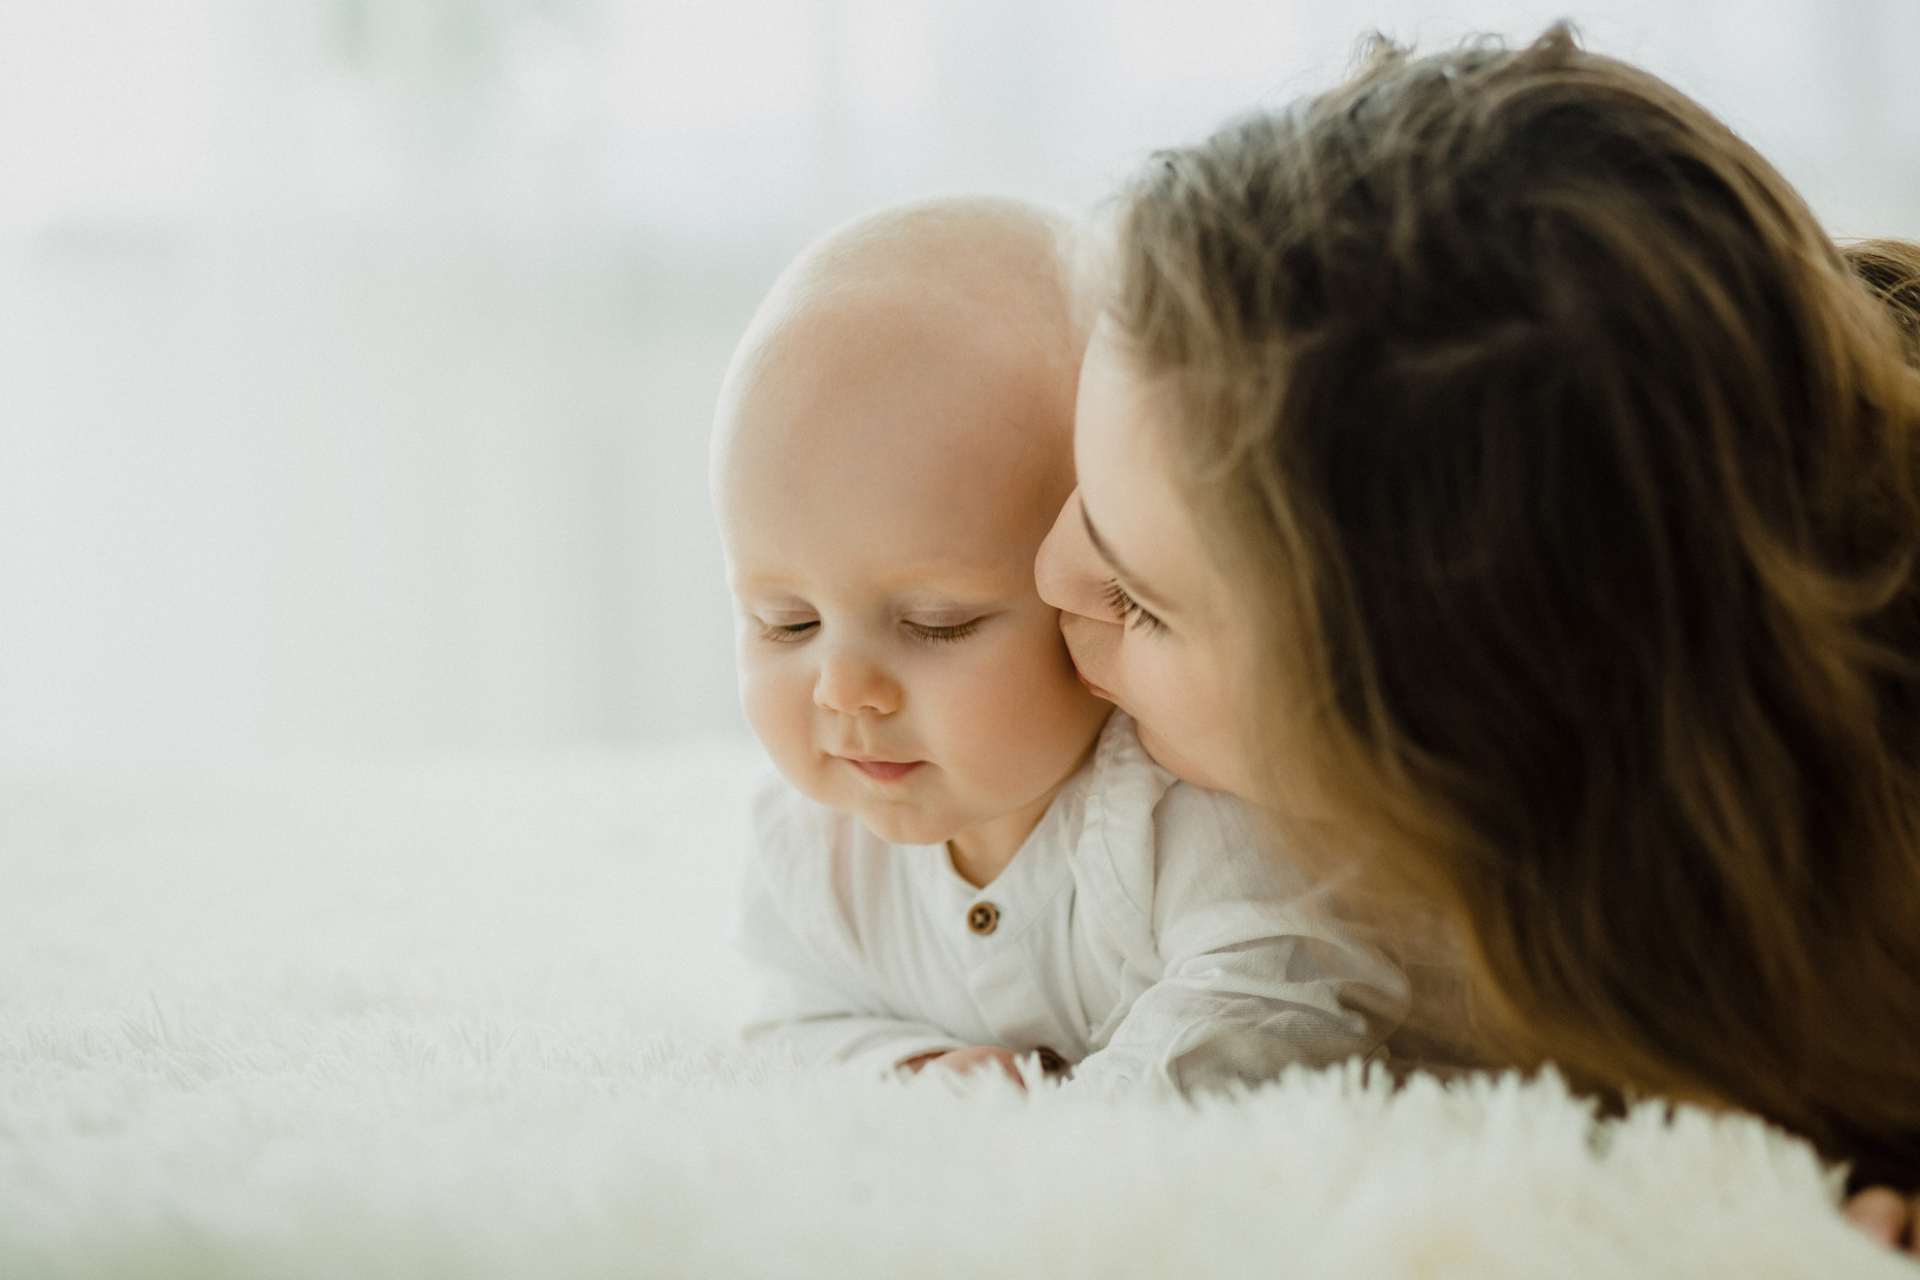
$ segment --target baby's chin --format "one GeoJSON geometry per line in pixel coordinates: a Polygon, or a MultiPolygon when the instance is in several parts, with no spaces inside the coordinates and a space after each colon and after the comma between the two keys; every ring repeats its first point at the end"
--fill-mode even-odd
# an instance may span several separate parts
{"type": "Polygon", "coordinates": [[[903,784],[901,793],[889,801],[837,771],[847,766],[839,765],[824,772],[806,768],[781,770],[789,784],[812,801],[857,819],[878,839],[894,844],[943,845],[968,824],[937,796],[905,794],[905,790],[931,780],[915,778],[903,784]]]}
{"type": "Polygon", "coordinates": [[[943,845],[963,827],[949,816],[920,812],[905,806],[855,806],[850,809],[876,838],[888,843],[910,845],[943,845]]]}

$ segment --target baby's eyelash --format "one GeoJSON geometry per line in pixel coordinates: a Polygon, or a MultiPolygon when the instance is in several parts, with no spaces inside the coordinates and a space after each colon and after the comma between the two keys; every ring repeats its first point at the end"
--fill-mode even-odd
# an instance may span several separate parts
{"type": "Polygon", "coordinates": [[[792,643],[805,639],[813,630],[818,628],[820,622],[816,620],[802,623],[782,625],[761,623],[762,639],[778,643],[792,643]]]}
{"type": "Polygon", "coordinates": [[[1121,625],[1145,631],[1155,630],[1163,625],[1157,617],[1138,603],[1117,580],[1110,580],[1102,592],[1121,625]]]}
{"type": "Polygon", "coordinates": [[[966,622],[950,626],[931,626],[909,622],[905,624],[913,633],[923,639],[938,642],[952,642],[962,640],[974,633],[984,619],[976,618],[966,622]]]}

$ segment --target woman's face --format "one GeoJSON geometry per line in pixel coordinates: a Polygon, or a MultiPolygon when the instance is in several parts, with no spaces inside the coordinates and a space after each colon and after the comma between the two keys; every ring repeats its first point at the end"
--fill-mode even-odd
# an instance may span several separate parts
{"type": "Polygon", "coordinates": [[[1136,718],[1144,746],[1162,766],[1191,783],[1257,800],[1264,791],[1247,763],[1239,734],[1236,695],[1244,686],[1244,626],[1225,581],[1208,558],[1172,473],[1165,438],[1167,409],[1153,387],[1132,371],[1111,324],[1103,319],[1094,332],[1083,366],[1076,409],[1075,452],[1079,488],[1068,501],[1038,554],[1036,570],[1041,597],[1061,610],[1061,629],[1084,682],[1136,718]]]}

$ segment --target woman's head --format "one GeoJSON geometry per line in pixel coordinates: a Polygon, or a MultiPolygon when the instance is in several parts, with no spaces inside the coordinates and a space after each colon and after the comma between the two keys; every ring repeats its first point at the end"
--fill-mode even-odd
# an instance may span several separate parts
{"type": "Polygon", "coordinates": [[[1065,505],[1040,551],[1035,570],[1042,598],[1061,609],[1060,625],[1081,675],[1094,691],[1136,717],[1143,743],[1159,763],[1192,783],[1245,795],[1268,795],[1272,786],[1238,745],[1241,673],[1253,657],[1233,644],[1248,633],[1238,622],[1237,601],[1201,541],[1184,493],[1173,477],[1165,423],[1178,407],[1131,369],[1110,317],[1097,323],[1082,364],[1075,416],[1074,453],[1081,486],[1065,505]]]}
{"type": "MultiPolygon", "coordinates": [[[[1185,529],[1206,562],[1186,590],[1214,601],[1194,640],[1234,668],[1211,712],[1216,775],[1252,797],[1337,818],[1379,865],[1454,910],[1514,1044],[1595,1080],[1740,1103],[1910,1179],[1920,1168],[1920,380],[1902,361],[1899,333],[1783,179],[1708,113],[1650,75],[1580,49],[1559,29],[1517,53],[1480,47],[1416,61],[1388,49],[1341,89],[1158,158],[1126,198],[1119,237],[1118,290],[1088,363],[1119,390],[1082,406],[1084,505],[1114,552],[1164,557],[1185,529]],[[1160,464],[1184,523],[1147,528],[1120,489],[1147,464],[1160,464]]],[[[1205,740],[1206,726],[1135,709],[1162,739],[1205,740]]],[[[1117,643],[1144,651],[1157,636],[1129,631],[1117,643]]]]}

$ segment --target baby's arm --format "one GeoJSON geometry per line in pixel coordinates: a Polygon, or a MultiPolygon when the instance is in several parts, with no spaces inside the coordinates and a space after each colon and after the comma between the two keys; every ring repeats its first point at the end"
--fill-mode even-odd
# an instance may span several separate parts
{"type": "Polygon", "coordinates": [[[1304,934],[1278,934],[1183,956],[1170,965],[1164,978],[1140,995],[1106,1047],[1085,1059],[1074,1072],[1076,1081],[1116,1077],[1132,1080],[1159,1079],[1185,1090],[1275,1078],[1288,1064],[1323,1065],[1377,1049],[1405,1013],[1404,986],[1395,983],[1396,971],[1377,953],[1304,934]]]}
{"type": "Polygon", "coordinates": [[[739,943],[752,971],[752,993],[743,1034],[752,1042],[787,1045],[805,1065],[848,1064],[880,1075],[918,1058],[966,1047],[933,1024],[892,1016],[851,967],[806,944],[788,921],[768,885],[756,859],[752,859],[746,880],[739,943]]]}
{"type": "Polygon", "coordinates": [[[1156,815],[1155,870],[1151,909],[1155,946],[1164,965],[1163,977],[1137,998],[1107,1044],[1077,1067],[1075,1081],[1156,1079],[1186,1089],[1271,1079],[1290,1064],[1322,1065],[1376,1050],[1407,1013],[1410,992],[1404,974],[1360,930],[1335,916],[1327,892],[1268,849],[1228,801],[1190,787],[1171,790],[1156,815]]]}

